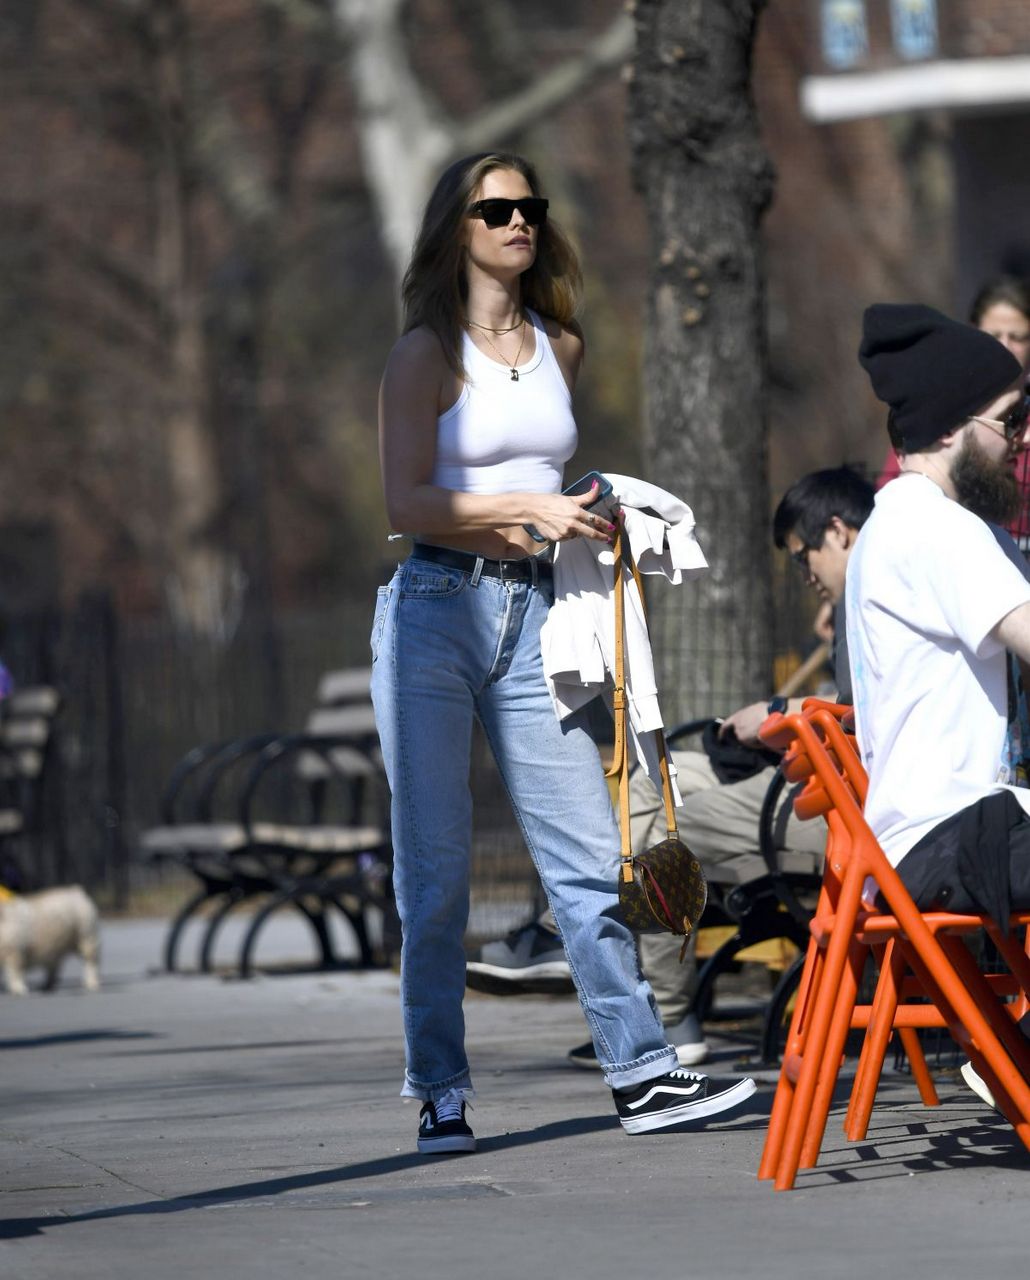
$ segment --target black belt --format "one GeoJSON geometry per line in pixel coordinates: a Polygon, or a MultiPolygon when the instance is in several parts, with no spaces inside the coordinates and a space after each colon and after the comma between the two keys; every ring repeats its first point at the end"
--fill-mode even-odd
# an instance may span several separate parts
{"type": "Polygon", "coordinates": [[[551,561],[540,556],[526,556],[521,558],[500,560],[483,557],[474,553],[417,542],[412,547],[412,557],[439,564],[471,574],[473,587],[477,584],[482,575],[503,580],[525,580],[535,583],[541,579],[550,581],[554,573],[551,561]]]}

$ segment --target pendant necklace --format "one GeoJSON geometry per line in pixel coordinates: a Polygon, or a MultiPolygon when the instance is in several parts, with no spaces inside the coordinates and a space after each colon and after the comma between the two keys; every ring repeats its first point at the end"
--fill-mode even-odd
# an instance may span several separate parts
{"type": "MultiPolygon", "coordinates": [[[[484,331],[484,340],[499,357],[502,363],[510,369],[511,381],[515,382],[519,381],[519,374],[516,367],[522,354],[525,337],[525,317],[521,320],[522,334],[520,344],[514,362],[510,364],[504,356],[484,331]]],[[[512,326],[510,330],[491,330],[488,332],[510,332],[521,326],[512,326]]],[[[468,327],[475,322],[466,321],[468,327]]],[[[484,326],[476,325],[476,327],[484,330],[484,326]]]]}

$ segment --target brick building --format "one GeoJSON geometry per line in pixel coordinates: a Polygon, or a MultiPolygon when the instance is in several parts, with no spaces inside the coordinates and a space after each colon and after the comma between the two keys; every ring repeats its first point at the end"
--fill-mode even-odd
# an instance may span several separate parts
{"type": "Polygon", "coordinates": [[[981,280],[1003,270],[1030,276],[1030,30],[1026,0],[773,0],[763,17],[754,78],[768,144],[779,171],[777,202],[768,219],[775,481],[787,479],[801,465],[849,458],[876,466],[882,455],[882,418],[854,361],[861,308],[873,299],[921,299],[963,316],[981,280]]]}

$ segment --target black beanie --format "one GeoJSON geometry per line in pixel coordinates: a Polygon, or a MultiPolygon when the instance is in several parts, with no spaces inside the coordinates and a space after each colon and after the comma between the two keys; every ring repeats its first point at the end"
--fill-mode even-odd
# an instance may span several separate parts
{"type": "Polygon", "coordinates": [[[875,394],[890,407],[906,453],[923,450],[991,402],[1016,381],[1022,371],[1018,360],[996,339],[972,326],[954,321],[931,307],[915,304],[876,304],[865,309],[859,361],[869,374],[875,394]]]}

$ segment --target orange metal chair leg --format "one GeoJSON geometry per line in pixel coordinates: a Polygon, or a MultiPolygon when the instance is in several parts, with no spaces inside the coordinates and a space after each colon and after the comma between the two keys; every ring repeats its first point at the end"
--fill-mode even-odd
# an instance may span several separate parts
{"type": "Polygon", "coordinates": [[[809,943],[784,1052],[783,1060],[758,1173],[759,1179],[769,1179],[775,1176],[796,1091],[797,1071],[791,1069],[791,1063],[800,1061],[803,1056],[805,1037],[815,993],[818,987],[823,965],[824,955],[817,941],[813,937],[809,943]]]}
{"type": "Polygon", "coordinates": [[[775,1190],[787,1190],[793,1186],[800,1163],[802,1147],[815,1095],[821,1065],[828,1041],[837,991],[843,979],[862,890],[861,866],[853,859],[845,876],[837,906],[836,917],[829,940],[821,981],[817,991],[800,1072],[774,1183],[775,1190]]]}
{"type": "Polygon", "coordinates": [[[848,948],[847,961],[836,994],[828,1038],[822,1058],[811,1110],[801,1151],[799,1169],[813,1168],[817,1161],[842,1063],[848,1034],[853,1024],[853,1016],[867,956],[867,949],[854,941],[848,948]]]}
{"type": "Polygon", "coordinates": [[[905,966],[904,957],[891,939],[884,948],[879,978],[856,1074],[844,1127],[847,1138],[853,1141],[865,1137],[886,1052],[893,1028],[905,966]]]}

